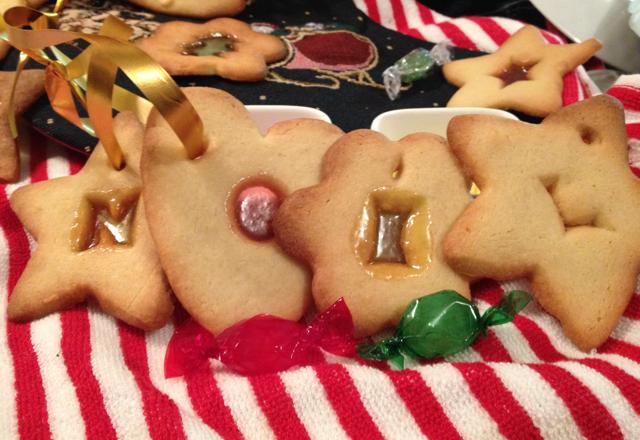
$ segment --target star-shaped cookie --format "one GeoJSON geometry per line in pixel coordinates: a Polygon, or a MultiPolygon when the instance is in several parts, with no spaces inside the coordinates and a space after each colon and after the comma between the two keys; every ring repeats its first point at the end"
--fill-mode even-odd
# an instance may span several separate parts
{"type": "Polygon", "coordinates": [[[587,60],[603,46],[595,39],[590,39],[578,44],[553,45],[547,43],[538,29],[528,24],[514,34],[494,53],[482,56],[453,61],[443,66],[443,73],[447,81],[459,88],[448,102],[447,107],[487,107],[520,111],[529,115],[543,117],[562,107],[563,76],[587,60]]]}
{"type": "Polygon", "coordinates": [[[442,240],[446,232],[470,201],[464,176],[455,158],[443,138],[423,133],[410,135],[397,142],[390,141],[381,134],[368,130],[357,130],[344,136],[330,148],[323,161],[323,179],[319,185],[297,191],[285,199],[275,218],[274,227],[278,241],[286,251],[308,263],[313,269],[312,293],[319,309],[324,310],[342,296],[351,310],[358,335],[370,335],[396,324],[409,303],[416,298],[445,289],[455,290],[468,297],[469,287],[467,280],[453,271],[446,263],[442,254],[442,240]]]}
{"type": "Polygon", "coordinates": [[[137,46],[146,52],[158,62],[172,75],[217,75],[228,79],[240,81],[256,81],[264,79],[267,72],[267,64],[281,60],[287,55],[288,50],[283,40],[275,36],[253,31],[250,26],[241,21],[229,18],[219,18],[200,24],[177,21],[161,24],[150,37],[137,41],[137,46]]]}
{"type": "MultiPolygon", "coordinates": [[[[12,135],[8,118],[10,94],[14,78],[14,72],[0,72],[0,181],[7,182],[13,182],[18,179],[20,170],[18,152],[16,143],[12,135]]],[[[31,104],[38,99],[38,97],[44,93],[44,86],[45,74],[44,70],[24,70],[20,77],[17,86],[14,99],[15,113],[19,115],[30,107],[31,104]]]]}
{"type": "Polygon", "coordinates": [[[94,296],[103,310],[130,324],[143,329],[159,328],[166,323],[173,310],[172,300],[145,219],[138,165],[143,134],[143,129],[131,113],[121,113],[115,120],[115,131],[123,151],[127,165],[120,171],[113,170],[101,144],[96,148],[79,174],[36,183],[18,189],[12,194],[11,205],[20,219],[37,241],[38,245],[13,291],[8,306],[8,317],[13,320],[31,320],[74,305],[94,296]]]}
{"type": "Polygon", "coordinates": [[[445,238],[444,251],[448,261],[458,271],[472,277],[486,277],[502,280],[526,277],[531,280],[533,292],[541,306],[559,320],[567,336],[584,351],[596,348],[606,340],[622,314],[634,290],[640,266],[640,182],[628,168],[627,140],[622,107],[613,97],[599,96],[567,107],[551,115],[538,125],[486,116],[461,116],[453,119],[448,128],[448,140],[472,180],[480,186],[481,194],[463,213],[445,238]]]}

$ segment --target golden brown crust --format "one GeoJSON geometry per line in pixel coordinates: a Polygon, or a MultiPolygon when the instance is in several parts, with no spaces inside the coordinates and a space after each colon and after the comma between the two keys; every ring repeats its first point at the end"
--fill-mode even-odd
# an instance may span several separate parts
{"type": "Polygon", "coordinates": [[[447,81],[460,88],[447,103],[447,107],[487,107],[520,111],[529,115],[543,117],[559,109],[562,105],[563,76],[587,60],[601,48],[601,44],[595,39],[590,39],[578,44],[553,45],[547,43],[537,28],[528,24],[513,35],[494,53],[478,57],[452,61],[443,67],[443,73],[447,81]],[[528,67],[527,80],[506,84],[499,76],[505,70],[514,65],[528,67]]]}
{"type": "Polygon", "coordinates": [[[357,334],[370,335],[397,323],[403,311],[411,300],[443,289],[454,289],[469,298],[469,289],[467,281],[455,273],[444,263],[440,245],[443,236],[458,215],[470,201],[465,180],[456,160],[442,138],[424,133],[408,136],[397,142],[391,142],[381,134],[368,130],[357,130],[344,136],[329,149],[323,161],[323,178],[320,184],[297,191],[285,199],[275,218],[274,227],[279,244],[290,254],[308,263],[314,272],[312,290],[317,307],[323,311],[340,297],[344,297],[352,313],[357,334]],[[426,201],[430,224],[428,228],[429,244],[429,262],[425,270],[417,270],[409,276],[400,275],[388,281],[373,274],[356,253],[354,236],[365,203],[374,191],[381,189],[388,190],[388,194],[409,194],[417,200],[426,201]]]}
{"type": "Polygon", "coordinates": [[[146,52],[157,61],[172,75],[217,75],[228,79],[240,81],[256,81],[264,79],[267,71],[267,64],[282,60],[287,55],[287,48],[284,42],[278,37],[253,31],[250,26],[241,21],[228,18],[219,18],[200,24],[176,21],[163,24],[149,37],[138,41],[137,46],[146,52]],[[234,50],[211,56],[205,56],[183,55],[184,46],[212,33],[218,33],[235,36],[234,50]]]}
{"type": "Polygon", "coordinates": [[[633,292],[640,267],[640,225],[634,220],[640,216],[640,183],[629,170],[623,113],[620,104],[611,97],[599,96],[565,108],[551,115],[538,125],[481,116],[460,116],[451,121],[448,131],[449,142],[471,177],[478,183],[482,193],[460,216],[445,239],[444,252],[451,265],[460,272],[474,278],[487,277],[503,280],[525,277],[531,279],[533,292],[541,306],[559,320],[567,336],[582,350],[596,348],[606,340],[622,314],[633,292]]]}
{"type": "MultiPolygon", "coordinates": [[[[13,138],[8,120],[9,102],[14,76],[14,72],[0,72],[0,181],[7,182],[15,182],[19,177],[20,170],[18,152],[15,140],[13,138]]],[[[44,70],[24,70],[21,75],[18,82],[14,99],[15,105],[15,112],[18,116],[23,112],[44,93],[44,70]]]]}
{"type": "Polygon", "coordinates": [[[91,217],[85,217],[83,207],[95,208],[90,201],[97,194],[111,194],[115,197],[124,193],[139,194],[141,185],[138,166],[142,141],[142,127],[131,113],[122,113],[116,119],[114,127],[128,164],[122,171],[115,171],[109,163],[103,148],[99,145],[93,152],[84,168],[77,175],[58,178],[21,187],[12,194],[11,206],[25,226],[38,242],[38,247],[32,255],[10,298],[7,312],[9,319],[20,321],[36,319],[50,313],[70,307],[93,296],[106,312],[132,325],[146,330],[158,328],[166,323],[173,311],[173,303],[153,245],[144,214],[144,203],[140,198],[132,212],[130,244],[110,245],[99,243],[93,247],[76,249],[74,239],[83,227],[91,234],[94,222],[91,217]]]}
{"type": "Polygon", "coordinates": [[[247,4],[247,0],[147,0],[128,0],[132,3],[160,13],[189,17],[200,18],[209,18],[225,16],[233,16],[241,12],[247,4]]]}
{"type": "Polygon", "coordinates": [[[263,137],[244,106],[229,94],[212,88],[186,88],[185,92],[203,120],[208,146],[207,151],[199,159],[189,160],[182,145],[163,120],[156,114],[151,115],[145,136],[142,169],[147,216],[162,264],[177,297],[188,312],[203,325],[216,334],[239,321],[261,313],[267,313],[295,320],[300,319],[310,303],[308,270],[282,252],[274,241],[258,242],[249,239],[238,229],[234,214],[235,189],[254,177],[272,184],[284,194],[319,181],[321,159],[327,149],[342,133],[336,126],[317,120],[292,120],[277,124],[263,137]]]}

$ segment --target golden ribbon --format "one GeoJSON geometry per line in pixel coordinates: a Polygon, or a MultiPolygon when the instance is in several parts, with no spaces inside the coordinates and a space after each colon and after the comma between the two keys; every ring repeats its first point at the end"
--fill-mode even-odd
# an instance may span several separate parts
{"type": "Polygon", "coordinates": [[[144,124],[153,106],[162,115],[184,145],[190,158],[199,157],[205,150],[203,124],[196,111],[169,74],[144,52],[128,42],[131,30],[125,23],[112,16],[107,18],[99,34],[95,35],[52,29],[57,26],[58,12],[64,4],[64,0],[57,0],[53,13],[45,13],[23,7],[14,7],[4,13],[6,36],[10,44],[21,51],[14,84],[29,57],[46,66],[46,90],[54,110],[74,124],[99,138],[107,153],[110,161],[117,170],[124,166],[124,159],[113,129],[113,108],[118,111],[131,110],[144,124]],[[84,40],[90,45],[72,60],[54,46],[71,42],[75,40],[84,40]],[[145,96],[149,101],[114,84],[118,70],[122,71],[145,96]],[[90,121],[80,117],[76,108],[76,98],[86,109],[90,121]],[[55,55],[50,57],[45,49],[55,55]]]}

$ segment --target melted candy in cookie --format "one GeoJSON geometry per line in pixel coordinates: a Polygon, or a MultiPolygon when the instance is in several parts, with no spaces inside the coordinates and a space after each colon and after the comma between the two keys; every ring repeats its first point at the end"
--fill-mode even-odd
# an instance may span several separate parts
{"type": "Polygon", "coordinates": [[[504,82],[504,87],[518,81],[528,80],[528,67],[512,64],[508,68],[501,70],[503,71],[496,76],[504,82]]]}
{"type": "Polygon", "coordinates": [[[235,50],[234,45],[236,37],[218,32],[215,32],[204,36],[192,43],[184,44],[182,54],[192,56],[217,56],[222,53],[233,51],[235,50]]]}
{"type": "Polygon", "coordinates": [[[426,201],[423,197],[408,191],[389,188],[381,188],[371,192],[363,207],[355,232],[355,252],[360,262],[371,276],[387,279],[402,278],[416,275],[424,271],[430,261],[429,236],[429,219],[426,201]]]}
{"type": "Polygon", "coordinates": [[[138,190],[110,190],[89,194],[80,207],[76,216],[76,222],[72,228],[72,246],[74,250],[79,252],[98,247],[109,247],[132,244],[131,227],[139,195],[138,190]]]}
{"type": "Polygon", "coordinates": [[[264,185],[254,185],[243,188],[239,193],[236,200],[236,206],[235,211],[237,223],[241,231],[251,239],[260,241],[271,239],[273,235],[271,224],[273,218],[281,202],[281,198],[277,192],[264,185]]]}

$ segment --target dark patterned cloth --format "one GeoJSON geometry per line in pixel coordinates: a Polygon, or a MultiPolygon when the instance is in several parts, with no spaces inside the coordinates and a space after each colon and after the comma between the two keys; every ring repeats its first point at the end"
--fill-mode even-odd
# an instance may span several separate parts
{"type": "MultiPolygon", "coordinates": [[[[234,82],[213,76],[175,77],[180,86],[204,86],[220,88],[229,92],[246,104],[274,104],[307,106],[317,108],[327,113],[336,124],[346,131],[369,127],[371,122],[378,114],[392,109],[406,108],[444,106],[455,89],[446,83],[438,70],[430,79],[416,83],[396,101],[389,101],[382,85],[382,71],[416,47],[430,47],[431,44],[384,28],[370,20],[354,6],[351,0],[256,0],[237,18],[252,24],[254,29],[283,37],[289,48],[289,53],[285,60],[271,67],[266,80],[253,83],[234,82]]],[[[63,29],[96,32],[108,13],[114,13],[134,28],[134,38],[139,38],[149,34],[161,22],[175,18],[132,9],[132,6],[110,1],[106,2],[73,0],[65,10],[61,22],[63,29]]],[[[64,121],[51,110],[44,97],[27,114],[38,129],[76,149],[89,151],[95,140],[64,121]]],[[[454,57],[472,56],[472,52],[455,48],[454,57]]],[[[12,68],[12,60],[5,62],[5,68],[12,68]]]]}

